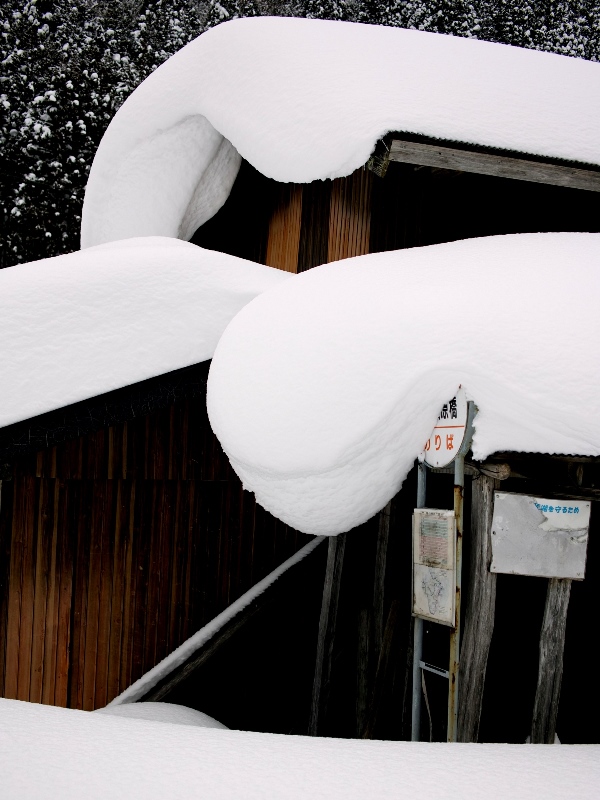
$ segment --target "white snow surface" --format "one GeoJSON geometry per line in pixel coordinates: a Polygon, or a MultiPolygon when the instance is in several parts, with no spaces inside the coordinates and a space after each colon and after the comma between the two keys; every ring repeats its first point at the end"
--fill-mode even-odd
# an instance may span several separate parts
{"type": "Polygon", "coordinates": [[[285,281],[289,276],[284,272],[172,239],[153,237],[119,242],[0,270],[0,427],[136,382],[210,359],[221,333],[238,311],[258,294],[285,281]]]}
{"type": "Polygon", "coordinates": [[[112,716],[2,699],[0,703],[0,795],[6,800],[35,800],[39,798],[153,800],[203,797],[213,800],[295,799],[336,800],[379,800],[386,798],[433,800],[507,800],[562,800],[566,798],[597,799],[600,782],[600,746],[579,746],[440,744],[333,739],[222,730],[112,716]]]}
{"type": "Polygon", "coordinates": [[[280,565],[236,600],[151,669],[143,675],[109,703],[106,709],[117,708],[127,704],[142,705],[139,701],[144,696],[162,680],[186,661],[201,647],[216,635],[221,628],[238,614],[288,570],[300,562],[308,555],[323,541],[323,537],[316,537],[280,565]]]}
{"type": "Polygon", "coordinates": [[[116,114],[99,145],[87,185],[82,221],[82,247],[133,236],[160,235],[187,238],[219,209],[230,192],[242,155],[263,174],[282,182],[304,182],[347,175],[366,162],[378,139],[388,132],[396,131],[600,165],[600,63],[493,43],[412,30],[334,21],[260,17],[230,21],[208,30],[160,66],[130,96],[116,114]]]}
{"type": "Polygon", "coordinates": [[[212,717],[204,713],[182,705],[165,702],[137,702],[120,705],[109,705],[94,712],[132,719],[140,719],[161,722],[165,722],[209,728],[227,729],[227,727],[212,717]]]}
{"type": "Polygon", "coordinates": [[[232,321],[219,341],[209,375],[207,403],[211,424],[238,475],[264,508],[302,532],[331,535],[346,531],[371,517],[396,493],[431,432],[441,408],[461,384],[479,409],[472,451],[477,460],[501,450],[588,455],[600,455],[600,313],[600,234],[560,233],[497,236],[363,256],[317,267],[250,302],[232,321]]]}

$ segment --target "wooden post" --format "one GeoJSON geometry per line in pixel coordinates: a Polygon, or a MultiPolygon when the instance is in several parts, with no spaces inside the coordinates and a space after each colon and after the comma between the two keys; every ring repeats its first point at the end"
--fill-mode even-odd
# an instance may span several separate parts
{"type": "Polygon", "coordinates": [[[369,608],[361,608],[358,615],[358,639],[356,673],[356,734],[359,738],[363,732],[368,714],[371,688],[373,652],[373,634],[371,621],[373,616],[369,608]]]}
{"type": "Polygon", "coordinates": [[[399,602],[395,598],[391,605],[384,632],[375,676],[372,701],[361,736],[364,740],[373,738],[384,695],[385,688],[389,683],[389,677],[396,659],[398,624],[398,616],[399,602]]]}
{"type": "Polygon", "coordinates": [[[563,669],[563,658],[565,639],[567,614],[572,580],[552,578],[548,582],[547,595],[540,637],[538,679],[533,714],[531,734],[531,742],[535,744],[553,744],[555,740],[557,718],[563,669]]]}
{"type": "Polygon", "coordinates": [[[373,599],[373,639],[375,658],[378,660],[383,641],[384,619],[384,603],[386,564],[389,535],[392,500],[380,511],[375,568],[373,599]]]}
{"type": "Polygon", "coordinates": [[[376,674],[381,656],[384,634],[384,609],[386,568],[392,500],[380,512],[376,547],[372,607],[360,609],[358,621],[357,692],[356,715],[356,735],[362,738],[369,719],[369,706],[373,704],[376,674]]]}
{"type": "Polygon", "coordinates": [[[461,679],[461,694],[458,713],[458,742],[477,742],[481,713],[487,663],[494,626],[496,593],[496,574],[489,572],[491,560],[491,532],[494,498],[494,491],[499,484],[495,479],[482,474],[472,482],[471,541],[469,580],[462,647],[460,657],[461,679]]]}
{"type": "Polygon", "coordinates": [[[334,642],[343,562],[346,539],[346,534],[341,534],[330,538],[320,618],[314,679],[308,734],[317,736],[326,713],[328,700],[332,657],[334,642]]]}

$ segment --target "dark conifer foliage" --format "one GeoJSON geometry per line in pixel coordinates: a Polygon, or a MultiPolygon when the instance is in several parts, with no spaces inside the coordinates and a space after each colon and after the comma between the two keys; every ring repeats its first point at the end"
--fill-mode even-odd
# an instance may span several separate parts
{"type": "Polygon", "coordinates": [[[600,61],[600,4],[595,0],[542,0],[534,3],[523,0],[241,0],[145,0],[0,0],[0,267],[77,250],[84,189],[95,151],[112,116],[130,93],[156,67],[201,32],[228,19],[260,15],[274,15],[347,20],[432,31],[499,42],[600,61]]]}

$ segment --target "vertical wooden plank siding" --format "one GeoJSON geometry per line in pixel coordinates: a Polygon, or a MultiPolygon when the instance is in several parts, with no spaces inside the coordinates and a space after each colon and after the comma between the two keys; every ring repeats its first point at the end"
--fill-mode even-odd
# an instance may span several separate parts
{"type": "Polygon", "coordinates": [[[307,539],[255,506],[253,496],[243,491],[211,431],[202,402],[187,399],[161,411],[22,459],[15,467],[12,481],[3,481],[0,515],[0,555],[4,557],[0,574],[0,693],[5,697],[86,709],[101,707],[305,543],[307,539]]]}
{"type": "Polygon", "coordinates": [[[270,221],[265,264],[286,271],[297,272],[302,213],[302,187],[295,184],[283,184],[279,187],[278,198],[270,221]]]}
{"type": "Polygon", "coordinates": [[[348,177],[335,180],[332,186],[328,246],[328,262],[334,261],[369,253],[371,210],[371,191],[373,174],[365,169],[359,169],[348,177]]]}

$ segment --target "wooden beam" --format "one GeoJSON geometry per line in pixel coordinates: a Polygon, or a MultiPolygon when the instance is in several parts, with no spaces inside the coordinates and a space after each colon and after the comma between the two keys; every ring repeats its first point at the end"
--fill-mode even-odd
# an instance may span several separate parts
{"type": "Polygon", "coordinates": [[[315,669],[308,734],[315,736],[319,735],[326,714],[329,695],[331,668],[336,626],[343,563],[346,540],[346,533],[330,538],[320,618],[315,669]]]}
{"type": "Polygon", "coordinates": [[[531,743],[553,744],[555,740],[556,728],[563,669],[563,658],[565,639],[567,614],[572,580],[552,578],[548,582],[548,588],[540,638],[538,679],[533,714],[531,734],[531,743]]]}
{"type": "Polygon", "coordinates": [[[479,730],[487,663],[494,626],[497,575],[488,571],[491,560],[491,532],[495,489],[498,488],[498,481],[483,474],[472,482],[472,499],[470,544],[471,548],[466,610],[462,645],[460,655],[460,689],[458,719],[458,742],[477,742],[479,730]]]}
{"type": "Polygon", "coordinates": [[[530,160],[508,156],[453,148],[442,145],[429,144],[393,139],[390,146],[389,159],[398,162],[488,175],[499,177],[554,185],[591,191],[600,191],[600,170],[561,165],[539,160],[530,160]]]}

